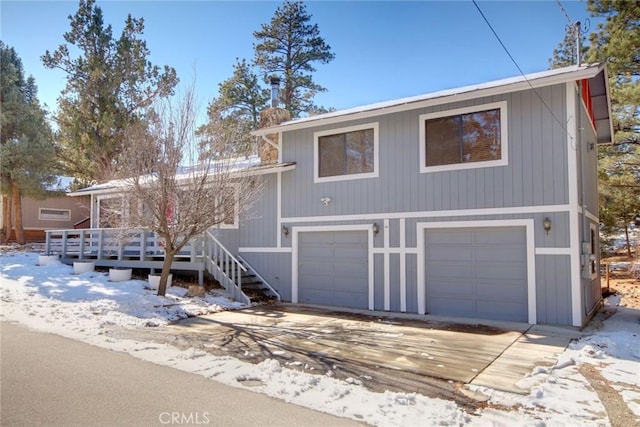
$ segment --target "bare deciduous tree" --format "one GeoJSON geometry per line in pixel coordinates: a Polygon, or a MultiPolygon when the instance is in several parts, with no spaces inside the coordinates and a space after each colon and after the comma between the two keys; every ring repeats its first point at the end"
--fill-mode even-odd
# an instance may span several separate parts
{"type": "Polygon", "coordinates": [[[140,227],[156,233],[162,240],[165,254],[158,295],[164,295],[171,266],[176,255],[192,239],[201,235],[214,226],[237,221],[240,214],[248,209],[259,191],[260,184],[259,177],[251,174],[247,159],[238,157],[227,149],[234,138],[241,134],[241,130],[225,128],[225,123],[219,123],[219,129],[209,129],[218,136],[201,142],[196,135],[196,106],[193,85],[170,100],[163,100],[156,103],[147,117],[127,130],[128,147],[123,153],[121,161],[128,176],[121,181],[124,201],[129,207],[126,221],[127,227],[140,227]]]}

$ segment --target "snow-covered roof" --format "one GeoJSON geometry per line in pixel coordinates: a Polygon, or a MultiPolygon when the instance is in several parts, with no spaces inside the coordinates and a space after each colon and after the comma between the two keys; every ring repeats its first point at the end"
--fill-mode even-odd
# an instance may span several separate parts
{"type": "MultiPolygon", "coordinates": [[[[328,124],[338,123],[349,120],[353,120],[385,114],[486,96],[551,85],[584,79],[590,79],[602,74],[605,82],[600,86],[606,86],[606,80],[605,64],[596,64],[577,65],[549,70],[478,84],[449,89],[421,95],[382,102],[287,121],[275,126],[254,130],[252,134],[258,136],[328,124]]],[[[600,120],[609,122],[609,126],[602,126],[602,136],[599,128],[598,142],[609,142],[612,134],[609,116],[608,91],[601,100],[599,109],[604,113],[600,120]]]]}
{"type": "MultiPolygon", "coordinates": [[[[224,174],[238,174],[241,172],[245,175],[258,175],[278,171],[288,170],[295,167],[295,163],[262,164],[258,155],[213,161],[206,165],[202,165],[180,166],[175,177],[177,181],[185,180],[194,175],[200,173],[215,173],[216,170],[223,171],[224,174]]],[[[131,178],[111,180],[75,191],[67,194],[70,196],[78,196],[90,194],[112,193],[118,189],[124,188],[131,185],[131,178]]]]}

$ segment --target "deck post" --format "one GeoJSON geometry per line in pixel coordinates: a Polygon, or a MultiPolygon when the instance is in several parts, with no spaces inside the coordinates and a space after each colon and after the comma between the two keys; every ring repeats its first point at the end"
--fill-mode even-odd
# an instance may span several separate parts
{"type": "Polygon", "coordinates": [[[67,230],[64,230],[62,234],[62,245],[61,252],[62,258],[66,258],[67,244],[67,230]]]}
{"type": "Polygon", "coordinates": [[[98,259],[102,259],[103,253],[104,232],[104,229],[100,229],[99,231],[98,240],[98,250],[97,257],[98,259]]]}
{"type": "Polygon", "coordinates": [[[78,259],[83,261],[84,257],[85,235],[85,231],[83,228],[81,231],[80,229],[79,244],[79,252],[78,259]]]}
{"type": "Polygon", "coordinates": [[[50,248],[51,242],[50,233],[51,232],[47,231],[45,233],[45,253],[46,255],[50,255],[50,248]]]}

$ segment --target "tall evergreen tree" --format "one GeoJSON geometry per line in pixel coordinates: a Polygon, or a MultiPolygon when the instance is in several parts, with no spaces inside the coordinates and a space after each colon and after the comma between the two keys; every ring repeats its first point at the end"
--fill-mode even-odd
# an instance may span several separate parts
{"type": "Polygon", "coordinates": [[[58,141],[61,151],[61,157],[68,173],[76,178],[76,185],[85,185],[110,179],[118,170],[118,157],[125,147],[124,130],[142,118],[145,110],[157,98],[171,95],[178,80],[174,69],[165,65],[163,69],[151,64],[147,59],[150,53],[145,41],[140,38],[144,30],[144,19],[128,16],[120,37],[114,38],[111,26],[105,25],[101,8],[95,5],[95,0],[80,0],[79,7],[75,15],[69,17],[71,29],[64,35],[65,43],[52,53],[48,51],[41,57],[45,66],[51,68],[58,68],[67,73],[67,84],[59,100],[57,119],[59,130],[58,141]],[[78,51],[80,56],[72,57],[72,52],[78,51]]]}
{"type": "Polygon", "coordinates": [[[283,5],[276,10],[269,24],[263,24],[260,30],[253,33],[257,41],[254,45],[255,56],[254,62],[263,72],[265,78],[275,75],[281,77],[284,85],[282,93],[282,102],[293,118],[298,117],[302,113],[307,113],[319,109],[312,104],[315,93],[327,91],[324,87],[316,83],[313,78],[312,73],[316,71],[314,64],[327,64],[336,56],[331,52],[331,48],[320,35],[318,25],[310,23],[312,16],[307,12],[306,7],[302,1],[285,1],[283,5]]]}
{"type": "Polygon", "coordinates": [[[22,62],[14,49],[0,41],[0,106],[2,129],[0,133],[0,175],[3,198],[3,232],[5,240],[11,233],[12,225],[15,230],[17,242],[23,244],[25,239],[22,223],[22,196],[28,196],[38,198],[47,195],[47,189],[56,179],[55,149],[52,140],[52,133],[47,120],[46,115],[37,98],[37,87],[32,76],[25,80],[22,62]],[[12,218],[9,214],[12,210],[12,218]]]}
{"type": "Polygon", "coordinates": [[[602,223],[609,232],[625,232],[627,240],[626,253],[631,257],[631,249],[629,237],[629,226],[640,214],[640,2],[613,0],[589,0],[587,7],[592,15],[605,18],[605,22],[598,25],[597,30],[590,37],[589,61],[606,61],[610,77],[611,101],[614,129],[614,141],[612,145],[601,147],[599,153],[599,170],[601,207],[600,214],[602,223]]]}
{"type": "Polygon", "coordinates": [[[219,84],[219,96],[210,103],[207,109],[208,122],[204,125],[200,126],[197,134],[202,137],[204,146],[208,144],[219,149],[221,145],[214,141],[222,137],[228,141],[233,141],[231,146],[227,147],[228,151],[243,155],[250,154],[254,149],[250,132],[259,127],[260,111],[266,107],[270,96],[268,90],[261,87],[257,76],[245,59],[237,59],[232,77],[219,84]],[[218,135],[221,129],[233,129],[234,138],[230,139],[225,136],[218,135]]]}

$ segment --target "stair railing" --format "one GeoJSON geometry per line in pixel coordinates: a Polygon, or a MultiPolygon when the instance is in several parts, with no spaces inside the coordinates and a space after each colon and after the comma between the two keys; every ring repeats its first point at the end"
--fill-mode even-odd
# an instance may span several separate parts
{"type": "Polygon", "coordinates": [[[205,262],[205,266],[209,272],[225,289],[236,300],[246,304],[251,304],[250,298],[242,291],[242,273],[247,271],[246,267],[224,247],[210,231],[207,231],[205,262]]]}

